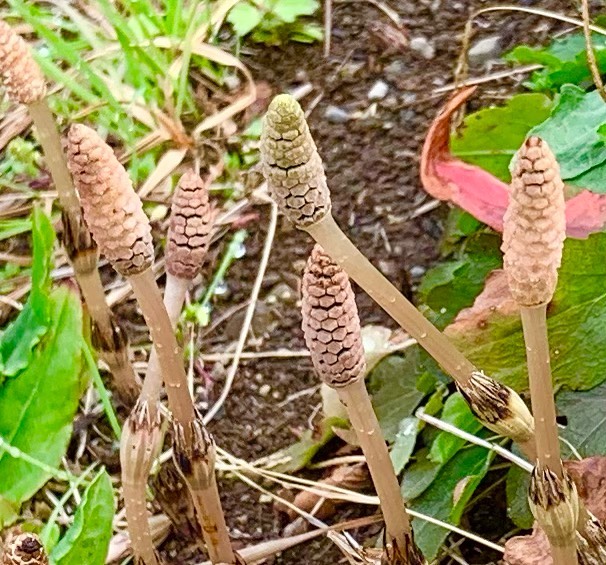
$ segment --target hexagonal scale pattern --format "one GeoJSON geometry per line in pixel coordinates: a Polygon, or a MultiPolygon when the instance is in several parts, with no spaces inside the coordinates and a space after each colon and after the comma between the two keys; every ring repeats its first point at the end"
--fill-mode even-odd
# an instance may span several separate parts
{"type": "Polygon", "coordinates": [[[557,283],[557,271],[560,265],[566,226],[564,192],[558,164],[553,154],[545,141],[533,136],[527,139],[518,152],[513,172],[510,188],[510,202],[504,218],[504,225],[502,249],[504,253],[504,266],[512,294],[518,303],[528,307],[546,303],[551,300],[557,283]]]}
{"type": "Polygon", "coordinates": [[[313,364],[319,375],[326,384],[334,388],[342,387],[364,377],[365,369],[365,362],[360,323],[353,291],[346,273],[326,254],[320,246],[316,244],[307,263],[302,284],[302,323],[306,344],[310,351],[313,364]]]}

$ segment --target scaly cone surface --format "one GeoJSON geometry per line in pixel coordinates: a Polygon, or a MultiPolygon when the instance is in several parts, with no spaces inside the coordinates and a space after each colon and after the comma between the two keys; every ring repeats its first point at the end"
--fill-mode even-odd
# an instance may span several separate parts
{"type": "Polygon", "coordinates": [[[289,95],[279,95],[273,99],[264,118],[260,148],[263,171],[268,183],[269,191],[287,217],[300,229],[317,222],[330,213],[331,203],[322,161],[319,155],[305,119],[303,111],[297,101],[289,95]]]}
{"type": "Polygon", "coordinates": [[[529,137],[518,152],[512,175],[510,191],[510,203],[504,218],[504,225],[502,249],[504,253],[504,269],[507,274],[510,289],[513,296],[519,304],[529,307],[547,303],[551,300],[557,283],[557,271],[560,265],[565,232],[565,205],[563,187],[558,164],[546,142],[537,137],[529,137]]]}
{"type": "Polygon", "coordinates": [[[10,99],[16,102],[24,104],[31,104],[43,99],[46,94],[46,84],[45,79],[38,65],[33,58],[29,46],[6,22],[0,20],[0,77],[10,99]]]}
{"type": "Polygon", "coordinates": [[[24,533],[8,538],[2,550],[0,561],[0,565],[48,565],[49,561],[43,546],[38,536],[32,533],[24,533]]]}
{"type": "Polygon", "coordinates": [[[309,258],[303,280],[303,294],[306,298],[303,302],[303,328],[306,344],[312,354],[312,359],[315,369],[326,384],[334,388],[343,387],[358,379],[363,378],[365,370],[365,363],[359,319],[353,291],[347,274],[335,264],[319,245],[315,245],[309,258]]]}
{"type": "Polygon", "coordinates": [[[117,271],[125,276],[137,275],[149,268],[153,262],[154,252],[149,221],[143,210],[142,203],[135,191],[128,174],[111,149],[99,136],[95,131],[81,124],[73,124],[69,130],[67,148],[68,166],[81,199],[85,220],[99,248],[117,271]]]}
{"type": "Polygon", "coordinates": [[[188,171],[180,179],[173,197],[170,223],[167,240],[166,257],[166,268],[169,273],[177,278],[192,280],[198,274],[209,246],[212,228],[212,213],[209,201],[208,183],[193,171],[188,171]]]}

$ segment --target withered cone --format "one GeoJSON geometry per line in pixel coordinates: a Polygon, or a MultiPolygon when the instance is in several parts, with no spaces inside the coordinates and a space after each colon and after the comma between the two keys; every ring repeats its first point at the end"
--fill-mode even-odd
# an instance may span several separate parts
{"type": "Polygon", "coordinates": [[[32,533],[24,533],[8,538],[2,550],[2,555],[0,561],[1,565],[48,565],[49,561],[43,546],[37,535],[32,533]]]}
{"type": "Polygon", "coordinates": [[[99,136],[95,131],[81,124],[73,124],[69,130],[67,148],[68,165],[81,199],[85,220],[100,250],[107,258],[118,272],[126,276],[136,275],[148,269],[152,265],[154,252],[149,221],[143,210],[142,204],[125,169],[115,156],[113,151],[99,136]]]}
{"type": "Polygon", "coordinates": [[[201,267],[210,242],[212,226],[212,212],[209,200],[208,185],[209,179],[204,180],[192,170],[185,173],[179,181],[173,197],[170,223],[167,240],[166,257],[166,269],[171,275],[183,279],[194,279],[201,267]]]}
{"type": "Polygon", "coordinates": [[[360,324],[354,294],[347,275],[323,250],[319,245],[315,245],[307,264],[302,283],[302,323],[306,344],[311,352],[311,356],[315,369],[326,384],[334,388],[346,386],[356,380],[364,377],[365,363],[360,324]]]}
{"type": "Polygon", "coordinates": [[[279,95],[273,99],[264,118],[260,149],[263,171],[266,178],[271,196],[275,199],[283,213],[299,228],[304,228],[319,221],[330,212],[331,204],[323,165],[302,110],[297,101],[291,95],[279,95]]]}
{"type": "Polygon", "coordinates": [[[510,203],[504,218],[504,225],[502,249],[504,253],[504,267],[512,294],[520,305],[530,307],[548,303],[553,296],[557,282],[557,271],[560,265],[565,231],[565,205],[563,187],[558,164],[546,142],[534,136],[527,139],[518,152],[512,175],[510,191],[510,203]]]}
{"type": "Polygon", "coordinates": [[[45,79],[37,63],[33,58],[28,44],[4,21],[0,19],[0,77],[10,99],[18,103],[29,104],[42,100],[46,94],[46,86],[45,79]]]}

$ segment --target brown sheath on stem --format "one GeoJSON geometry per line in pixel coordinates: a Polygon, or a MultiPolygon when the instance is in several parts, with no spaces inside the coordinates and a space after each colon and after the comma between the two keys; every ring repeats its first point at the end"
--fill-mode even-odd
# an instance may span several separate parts
{"type": "Polygon", "coordinates": [[[412,539],[412,532],[388,450],[364,384],[365,362],[360,323],[354,296],[347,274],[317,244],[313,249],[303,277],[302,288],[302,323],[306,344],[310,351],[313,364],[320,377],[329,386],[336,389],[344,405],[365,457],[380,500],[385,523],[386,537],[386,551],[391,553],[394,558],[390,563],[424,563],[412,539]]]}
{"type": "Polygon", "coordinates": [[[507,406],[509,412],[515,420],[510,422],[492,421],[478,407],[487,407],[490,415],[504,413],[500,408],[488,406],[492,397],[481,398],[485,388],[476,385],[473,376],[481,372],[372,265],[339,228],[330,213],[331,203],[322,163],[299,104],[289,95],[280,95],[273,100],[264,119],[261,147],[262,166],[270,192],[284,213],[297,227],[306,231],[319,243],[338,265],[356,282],[454,378],[459,388],[467,392],[467,398],[474,396],[479,402],[470,404],[476,415],[486,426],[501,433],[520,432],[519,436],[513,435],[529,457],[534,455],[533,441],[528,441],[526,423],[533,421],[528,410],[514,391],[485,376],[483,381],[492,380],[492,389],[500,389],[498,397],[511,399],[507,406]]]}
{"type": "Polygon", "coordinates": [[[8,538],[2,549],[0,561],[1,565],[48,565],[49,561],[43,546],[37,535],[33,533],[22,533],[8,538]]]}
{"type": "Polygon", "coordinates": [[[159,447],[159,441],[162,436],[160,414],[152,415],[146,403],[140,402],[134,407],[124,425],[120,449],[120,457],[123,495],[130,538],[136,560],[144,565],[158,565],[158,561],[149,524],[146,500],[146,488],[148,476],[159,447]]]}
{"type": "MultiPolygon", "coordinates": [[[[81,196],[85,219],[101,251],[110,261],[115,269],[128,278],[149,329],[166,389],[176,432],[174,439],[176,460],[195,501],[199,502],[199,520],[203,529],[210,518],[218,529],[214,536],[206,538],[209,552],[217,554],[219,563],[235,563],[235,556],[231,548],[214,476],[207,486],[200,479],[208,474],[208,466],[200,453],[205,452],[204,427],[196,412],[188,389],[181,351],[173,331],[173,327],[151,269],[154,254],[149,221],[143,210],[141,201],[134,190],[127,173],[110,148],[93,130],[81,125],[73,125],[68,136],[68,148],[69,162],[81,196]]],[[[149,411],[152,418],[156,418],[157,402],[149,402],[149,411]]]]}
{"type": "MultiPolygon", "coordinates": [[[[106,303],[96,265],[97,255],[96,248],[81,217],[80,203],[67,168],[56,123],[45,98],[46,92],[45,79],[26,42],[5,22],[0,20],[0,77],[10,98],[16,102],[26,104],[33,121],[63,210],[63,241],[97,331],[106,344],[112,344],[114,326],[110,310],[106,303]]],[[[135,401],[139,386],[128,358],[128,350],[126,346],[102,356],[109,366],[115,381],[118,394],[129,404],[135,401]]]]}

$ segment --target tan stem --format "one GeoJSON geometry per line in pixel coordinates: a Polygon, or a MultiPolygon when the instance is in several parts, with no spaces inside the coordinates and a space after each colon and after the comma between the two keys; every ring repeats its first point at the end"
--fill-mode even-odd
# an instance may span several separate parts
{"type": "Polygon", "coordinates": [[[407,548],[410,531],[410,523],[406,512],[399,485],[381,429],[372,406],[365,386],[364,379],[360,379],[345,387],[337,389],[340,399],[346,407],[348,415],[363,452],[380,501],[381,507],[385,522],[387,541],[393,545],[402,548],[407,548]]]}
{"type": "MultiPolygon", "coordinates": [[[[61,204],[72,233],[77,234],[80,230],[85,229],[81,217],[80,202],[67,166],[64,153],[54,117],[48,105],[47,100],[43,99],[28,106],[29,113],[36,128],[39,140],[61,204]]],[[[88,257],[83,261],[75,260],[73,264],[75,275],[94,323],[101,333],[106,344],[114,343],[111,311],[106,302],[100,277],[96,267],[96,257],[88,257]]],[[[106,351],[102,352],[104,359],[108,365],[119,393],[123,399],[131,401],[135,399],[139,391],[139,385],[129,359],[127,348],[125,347],[120,350],[106,351]]]]}
{"type": "Polygon", "coordinates": [[[232,564],[236,563],[236,558],[232,548],[224,515],[220,500],[218,488],[215,476],[213,472],[209,487],[192,492],[194,504],[197,513],[200,518],[200,523],[210,559],[213,564],[232,564]]]}
{"type": "Polygon", "coordinates": [[[560,453],[559,435],[557,427],[554,394],[551,372],[546,320],[546,313],[547,305],[532,307],[521,307],[521,314],[527,359],[532,408],[535,424],[535,436],[537,456],[539,463],[549,469],[561,479],[563,475],[563,469],[560,453]]]}
{"type": "Polygon", "coordinates": [[[558,545],[558,546],[551,544],[551,553],[553,561],[553,565],[577,565],[578,562],[576,546],[576,539],[574,537],[567,545],[558,545]]]}
{"type": "MultiPolygon", "coordinates": [[[[185,300],[186,292],[191,281],[175,277],[167,273],[166,283],[163,302],[166,309],[173,333],[180,315],[185,300]]],[[[161,386],[163,381],[157,352],[154,346],[150,355],[147,371],[141,393],[142,400],[147,401],[150,407],[155,407],[160,395],[161,386]]]]}
{"type": "Polygon", "coordinates": [[[128,349],[125,341],[118,345],[113,338],[114,328],[110,309],[105,301],[105,296],[103,288],[97,269],[85,273],[81,273],[78,277],[78,282],[90,315],[100,333],[104,338],[104,343],[111,345],[111,350],[100,349],[100,354],[104,361],[108,364],[118,392],[121,398],[133,402],[137,397],[140,391],[140,385],[129,358],[128,349]]]}
{"type": "Polygon", "coordinates": [[[356,282],[409,334],[461,385],[465,385],[476,368],[439,330],[420,313],[418,309],[399,292],[368,260],[345,235],[336,223],[331,215],[327,215],[321,220],[305,229],[346,272],[356,282]]]}
{"type": "MultiPolygon", "coordinates": [[[[173,328],[151,269],[148,269],[142,273],[129,277],[133,292],[140,306],[150,332],[167,392],[170,408],[175,420],[181,424],[186,434],[190,435],[191,424],[195,418],[195,412],[193,402],[188,390],[186,374],[184,369],[181,350],[174,335],[173,328]]],[[[150,403],[150,410],[154,410],[155,403],[150,403]]]]}
{"type": "Polygon", "coordinates": [[[37,131],[39,140],[44,152],[46,163],[50,171],[63,210],[72,218],[77,218],[80,214],[80,202],[73,184],[71,176],[67,167],[59,134],[54,117],[45,98],[28,106],[29,112],[37,131]]]}
{"type": "Polygon", "coordinates": [[[159,565],[154,546],[153,537],[149,525],[146,501],[146,477],[139,481],[122,481],[124,503],[130,538],[133,552],[137,559],[142,561],[143,565],[159,565]]]}

